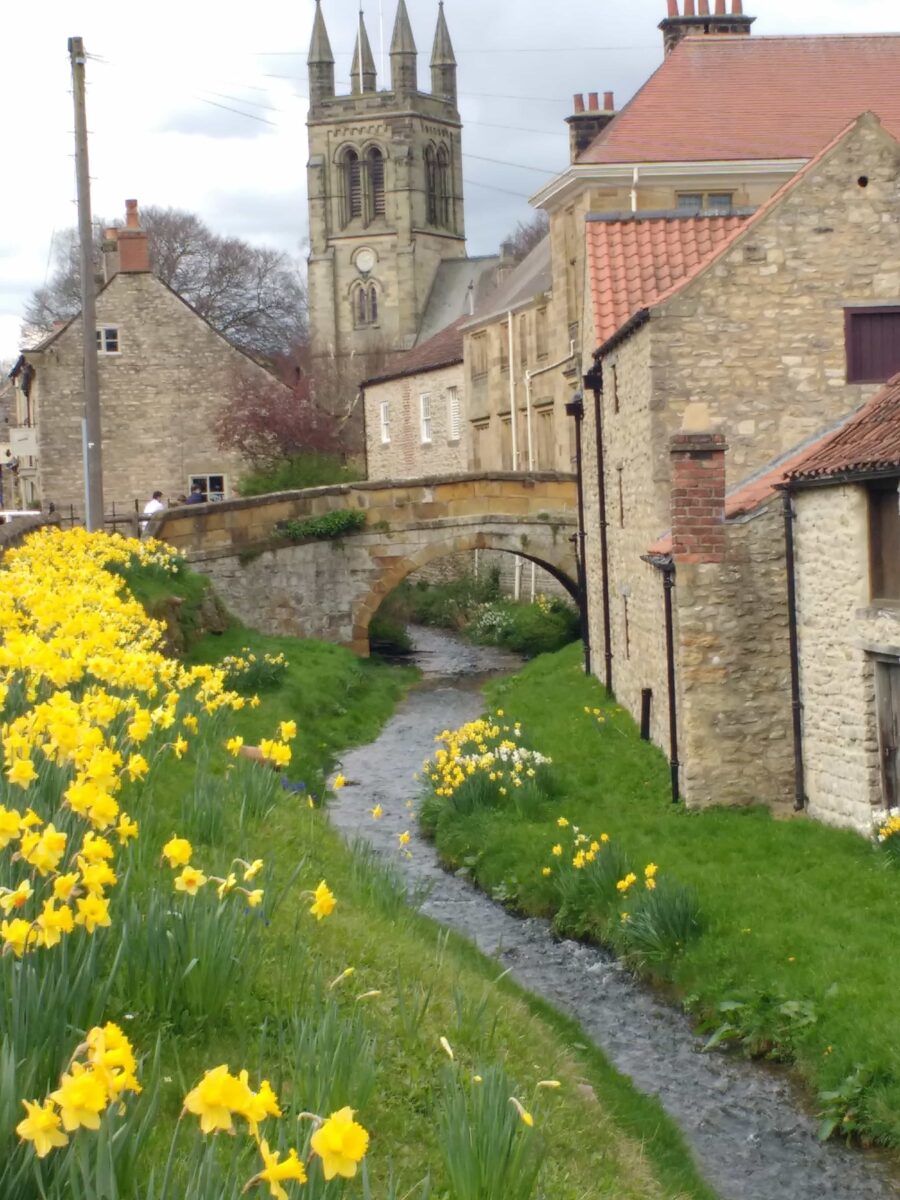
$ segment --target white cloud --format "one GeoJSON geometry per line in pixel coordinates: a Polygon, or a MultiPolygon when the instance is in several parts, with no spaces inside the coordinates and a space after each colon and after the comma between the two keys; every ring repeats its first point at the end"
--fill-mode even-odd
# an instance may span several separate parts
{"type": "MultiPolygon", "coordinates": [[[[294,252],[305,241],[306,83],[305,53],[313,14],[313,0],[156,0],[153,5],[102,5],[96,0],[45,0],[38,10],[12,2],[4,5],[4,43],[17,49],[5,56],[0,79],[0,112],[4,112],[8,164],[15,165],[0,196],[0,358],[15,352],[19,317],[27,292],[44,281],[51,235],[75,223],[72,122],[67,36],[79,32],[93,58],[88,64],[93,208],[107,218],[121,214],[125,197],[194,210],[217,229],[294,252]],[[239,109],[248,116],[215,108],[216,103],[239,109]]],[[[490,252],[509,228],[529,213],[525,197],[567,162],[567,133],[564,124],[573,92],[614,90],[621,105],[661,60],[661,36],[655,27],[665,12],[665,0],[568,0],[558,5],[534,0],[447,0],[446,12],[458,58],[462,112],[465,123],[467,229],[471,253],[490,252]],[[533,164],[534,171],[496,165],[484,159],[533,164]]],[[[745,0],[745,9],[757,13],[757,33],[886,31],[896,28],[896,0],[745,0]]],[[[347,82],[356,22],[357,0],[326,0],[324,7],[340,78],[347,82]]],[[[425,86],[437,7],[436,0],[407,0],[419,50],[420,83],[425,86]]],[[[367,22],[377,62],[381,58],[377,0],[366,0],[367,22]]],[[[388,43],[395,0],[383,0],[388,43]]]]}

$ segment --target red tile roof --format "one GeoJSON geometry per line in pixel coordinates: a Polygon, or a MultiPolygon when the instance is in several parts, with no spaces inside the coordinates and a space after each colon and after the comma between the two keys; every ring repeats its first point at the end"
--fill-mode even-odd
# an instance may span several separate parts
{"type": "Polygon", "coordinates": [[[849,474],[887,471],[900,467],[900,374],[897,374],[862,408],[837,431],[826,436],[805,451],[786,473],[790,482],[806,482],[849,474]]]}
{"type": "Polygon", "coordinates": [[[382,373],[364,381],[362,387],[390,380],[427,372],[443,367],[463,362],[463,327],[473,318],[468,313],[452,323],[428,340],[411,350],[392,355],[382,373]]]}
{"type": "Polygon", "coordinates": [[[591,285],[596,342],[600,346],[640,309],[651,307],[679,283],[687,281],[712,259],[720,247],[746,223],[746,216],[643,216],[639,213],[615,219],[592,218],[586,223],[587,267],[591,285]]]}
{"type": "Polygon", "coordinates": [[[900,138],[900,34],[807,37],[693,36],[685,37],[636,95],[580,156],[578,163],[597,164],[807,158],[861,112],[876,112],[887,129],[900,138]]]}

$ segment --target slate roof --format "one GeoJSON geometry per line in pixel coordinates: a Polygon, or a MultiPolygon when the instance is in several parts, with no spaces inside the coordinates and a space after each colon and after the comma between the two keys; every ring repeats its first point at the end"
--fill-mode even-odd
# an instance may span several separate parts
{"type": "Polygon", "coordinates": [[[900,468],[900,372],[891,378],[883,388],[837,431],[819,439],[786,473],[788,481],[792,483],[816,482],[856,474],[873,474],[900,468]]]}
{"type": "Polygon", "coordinates": [[[636,213],[589,216],[586,228],[588,272],[591,286],[596,343],[601,346],[636,312],[654,305],[675,286],[696,274],[713,258],[720,247],[745,224],[749,214],[721,216],[691,215],[672,213],[656,215],[636,213]]]}
{"type": "Polygon", "coordinates": [[[494,320],[552,289],[552,266],[550,237],[548,233],[509,273],[494,290],[488,293],[476,308],[474,317],[470,318],[469,327],[473,329],[494,320]]]}
{"type": "Polygon", "coordinates": [[[762,37],[754,36],[688,36],[682,40],[642,88],[578,158],[579,164],[599,164],[808,158],[862,111],[875,111],[887,130],[900,138],[900,34],[762,37]]]}
{"type": "Polygon", "coordinates": [[[462,316],[470,314],[470,296],[473,307],[476,311],[493,289],[496,268],[500,260],[498,255],[444,260],[439,264],[428,299],[416,341],[417,346],[428,341],[462,316]]]}
{"type": "Polygon", "coordinates": [[[392,356],[382,373],[364,381],[361,386],[367,386],[412,375],[425,373],[443,367],[463,362],[463,328],[470,318],[466,316],[458,319],[430,339],[411,350],[392,356]]]}

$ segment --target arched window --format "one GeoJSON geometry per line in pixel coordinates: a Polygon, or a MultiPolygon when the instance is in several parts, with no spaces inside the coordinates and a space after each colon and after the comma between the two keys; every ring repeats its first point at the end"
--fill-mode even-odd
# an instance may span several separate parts
{"type": "Polygon", "coordinates": [[[366,160],[368,179],[368,221],[385,216],[385,177],[384,158],[381,150],[373,146],[367,153],[366,160]]]}
{"type": "Polygon", "coordinates": [[[361,217],[363,205],[362,172],[362,166],[356,150],[348,149],[343,156],[344,194],[344,220],[345,224],[356,218],[361,217]]]}
{"type": "Polygon", "coordinates": [[[437,154],[437,224],[445,228],[451,228],[451,197],[452,193],[449,154],[446,146],[441,145],[437,154]]]}
{"type": "Polygon", "coordinates": [[[359,328],[377,325],[379,308],[378,288],[374,283],[358,283],[351,294],[351,301],[353,313],[354,327],[359,328]]]}
{"type": "Polygon", "coordinates": [[[426,217],[429,224],[435,225],[439,224],[438,217],[439,210],[438,199],[438,165],[434,148],[430,145],[426,147],[424,156],[425,164],[426,199],[426,217]]]}

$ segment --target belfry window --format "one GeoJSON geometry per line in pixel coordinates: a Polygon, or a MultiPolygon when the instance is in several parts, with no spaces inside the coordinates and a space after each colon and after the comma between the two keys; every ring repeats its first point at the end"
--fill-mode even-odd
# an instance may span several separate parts
{"type": "Polygon", "coordinates": [[[437,183],[438,187],[437,200],[437,224],[445,228],[449,228],[451,224],[451,196],[449,155],[446,146],[442,145],[439,149],[437,155],[437,183]]]}
{"type": "Polygon", "coordinates": [[[348,223],[355,218],[361,217],[363,205],[362,166],[357,152],[351,149],[345,152],[343,160],[344,184],[344,222],[348,223]]]}
{"type": "Polygon", "coordinates": [[[385,216],[385,179],[384,158],[380,148],[374,147],[368,151],[366,158],[368,181],[368,221],[385,216]]]}
{"type": "Polygon", "coordinates": [[[377,286],[373,283],[358,283],[351,294],[351,300],[355,327],[359,328],[378,325],[379,303],[377,286]]]}
{"type": "Polygon", "coordinates": [[[426,182],[427,220],[430,225],[438,225],[438,167],[436,154],[432,145],[425,148],[425,172],[426,182]]]}

